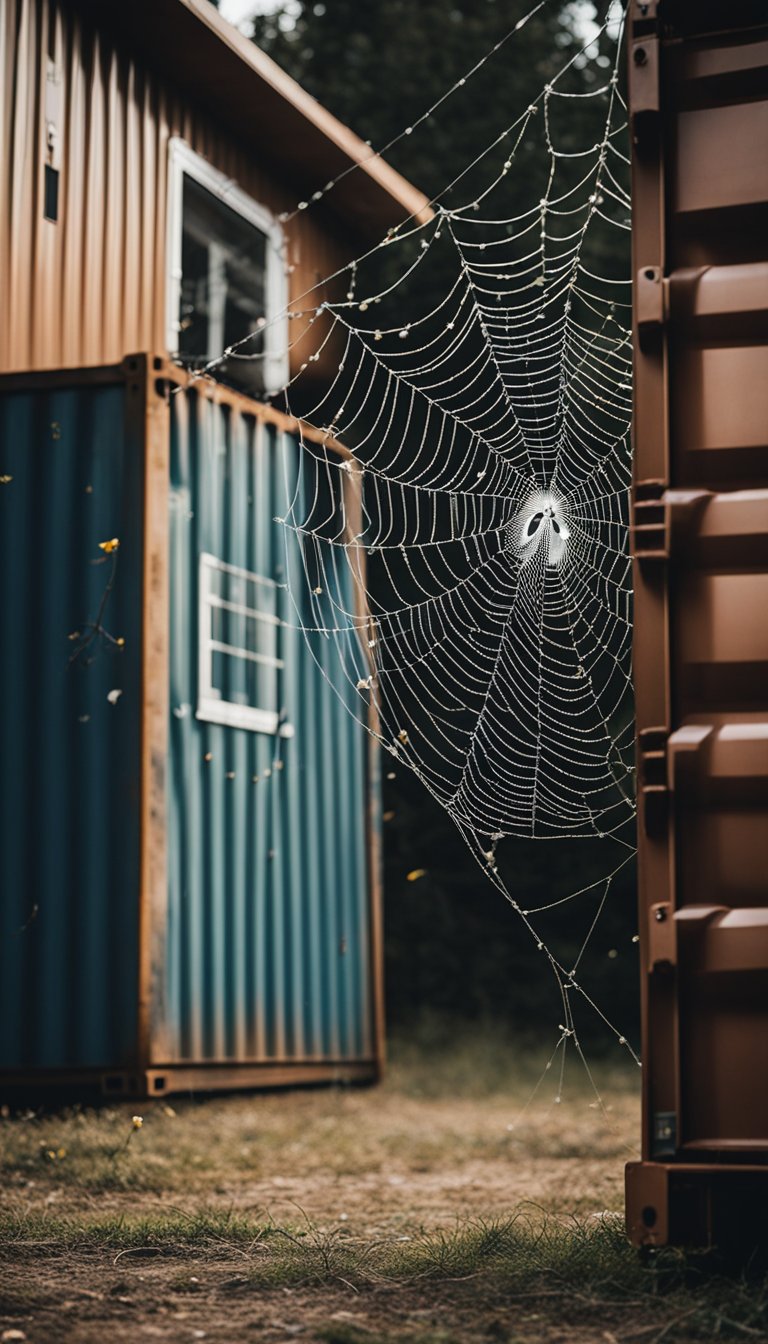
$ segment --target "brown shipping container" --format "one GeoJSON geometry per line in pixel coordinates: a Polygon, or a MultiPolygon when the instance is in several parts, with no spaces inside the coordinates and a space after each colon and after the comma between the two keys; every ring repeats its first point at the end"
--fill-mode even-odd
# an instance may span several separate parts
{"type": "MultiPolygon", "coordinates": [[[[86,367],[120,362],[129,352],[167,349],[166,312],[169,143],[176,137],[275,217],[287,211],[284,231],[291,303],[304,308],[301,297],[411,214],[429,218],[427,199],[304,91],[250,41],[222,19],[206,0],[134,0],[129,4],[105,4],[98,0],[2,0],[0,7],[0,143],[4,147],[0,181],[0,372],[86,367]],[[297,213],[297,201],[356,163],[361,167],[340,182],[325,205],[297,213]],[[46,195],[53,180],[58,201],[52,213],[46,195]]],[[[291,331],[293,370],[316,348],[316,330],[304,344],[291,331]]],[[[315,373],[320,380],[330,371],[319,361],[315,373]]]]}
{"type": "Polygon", "coordinates": [[[627,1214],[630,1237],[636,1245],[715,1244],[726,1250],[764,1240],[768,1160],[768,13],[763,3],[640,3],[630,5],[629,66],[633,150],[635,337],[634,513],[633,523],[644,1080],[642,1161],[627,1167],[627,1214]]]}

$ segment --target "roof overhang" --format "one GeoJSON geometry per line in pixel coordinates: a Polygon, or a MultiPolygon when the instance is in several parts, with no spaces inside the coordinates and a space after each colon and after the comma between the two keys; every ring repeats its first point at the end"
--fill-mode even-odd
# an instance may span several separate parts
{"type": "Polygon", "coordinates": [[[231,129],[240,141],[253,146],[260,160],[270,164],[281,178],[295,185],[297,194],[305,199],[352,165],[360,165],[328,193],[324,206],[342,218],[354,231],[377,240],[391,227],[412,216],[423,223],[433,215],[427,197],[379,157],[372,156],[371,148],[322,106],[266,54],[220,15],[208,0],[132,0],[126,4],[104,4],[103,0],[74,0],[80,10],[87,11],[98,27],[109,30],[156,71],[164,74],[231,129]]]}

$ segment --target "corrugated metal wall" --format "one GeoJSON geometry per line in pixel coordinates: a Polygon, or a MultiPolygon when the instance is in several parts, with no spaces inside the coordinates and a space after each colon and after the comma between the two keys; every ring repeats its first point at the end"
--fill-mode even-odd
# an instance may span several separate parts
{"type": "MultiPolygon", "coordinates": [[[[177,134],[275,215],[296,205],[296,191],[275,182],[246,149],[175,91],[170,71],[167,85],[90,28],[74,8],[47,0],[4,0],[0,7],[0,294],[0,371],[110,364],[139,349],[165,349],[165,259],[168,140],[177,134]],[[54,160],[60,171],[60,207],[57,223],[43,216],[47,122],[56,124],[54,160]]],[[[291,222],[288,232],[291,293],[298,296],[346,261],[330,228],[304,213],[291,222]]],[[[293,358],[306,358],[297,346],[293,358]]]]}
{"type": "Polygon", "coordinates": [[[0,392],[0,475],[12,477],[0,489],[0,855],[0,1069],[116,1067],[130,1063],[135,1046],[137,967],[136,901],[138,888],[141,540],[143,467],[140,446],[126,439],[123,384],[0,392]],[[78,642],[69,637],[95,619],[112,568],[98,544],[115,536],[121,540],[114,587],[103,612],[106,630],[126,642],[122,649],[98,639],[76,664],[67,665],[78,642]],[[115,688],[123,692],[114,706],[106,697],[115,688]]]}
{"type": "Polygon", "coordinates": [[[368,741],[340,692],[335,648],[323,638],[308,648],[285,588],[276,587],[282,662],[280,699],[294,736],[290,738],[197,720],[198,567],[201,550],[281,584],[299,556],[274,518],[283,513],[300,464],[298,442],[231,392],[183,390],[172,396],[168,552],[170,575],[167,891],[141,885],[141,788],[142,699],[152,678],[165,675],[165,657],[142,664],[142,566],[144,490],[144,384],[127,368],[0,380],[0,476],[11,478],[0,485],[0,695],[0,1072],[36,1075],[52,1070],[126,1070],[141,1088],[142,1067],[356,1062],[374,1068],[377,1054],[378,933],[369,854],[368,741]],[[166,959],[154,964],[150,984],[152,1032],[146,1056],[139,1032],[140,937],[160,917],[166,959]],[[120,538],[115,581],[104,608],[103,627],[124,645],[97,638],[79,659],[69,661],[97,615],[113,568],[98,543],[120,538]]]}
{"type": "Polygon", "coordinates": [[[643,1161],[626,1167],[629,1235],[637,1245],[712,1245],[729,1252],[764,1244],[768,1155],[768,588],[768,12],[764,4],[653,3],[630,5],[630,113],[633,133],[634,427],[634,674],[638,736],[638,871],[643,1010],[643,1161]]]}
{"type": "Polygon", "coordinates": [[[170,634],[169,903],[166,1026],[167,1055],[155,1064],[183,1061],[359,1059],[372,1057],[371,910],[367,867],[366,740],[340,698],[337,659],[330,641],[318,639],[313,650],[328,679],[324,679],[297,626],[286,590],[278,590],[279,614],[287,625],[281,632],[282,702],[295,736],[286,738],[196,720],[198,559],[201,552],[284,583],[285,531],[272,520],[285,514],[285,483],[295,477],[299,449],[296,440],[231,404],[221,404],[194,391],[172,396],[170,634]]]}

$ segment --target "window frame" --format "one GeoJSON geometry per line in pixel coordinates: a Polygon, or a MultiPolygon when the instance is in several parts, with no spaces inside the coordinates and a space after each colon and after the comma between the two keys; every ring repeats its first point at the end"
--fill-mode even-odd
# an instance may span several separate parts
{"type": "MultiPolygon", "coordinates": [[[[274,216],[245,192],[237,184],[190,147],[181,137],[170,137],[169,153],[166,261],[166,345],[172,359],[178,359],[179,312],[182,280],[183,188],[185,174],[191,178],[266,237],[265,296],[265,316],[263,368],[264,396],[272,395],[287,383],[289,373],[288,350],[288,288],[285,258],[285,237],[282,227],[274,216]]],[[[253,396],[244,389],[237,388],[243,395],[253,396]]]]}
{"type": "MultiPolygon", "coordinates": [[[[231,574],[276,591],[280,587],[275,581],[257,573],[226,562],[208,552],[200,552],[198,560],[198,675],[196,719],[286,738],[294,737],[293,725],[280,720],[281,709],[272,710],[228,700],[214,694],[213,671],[213,656],[217,652],[233,657],[247,658],[274,667],[280,685],[280,673],[286,668],[276,641],[275,659],[230,645],[225,645],[213,638],[213,613],[216,607],[229,605],[230,600],[211,593],[210,571],[231,574]]],[[[242,612],[255,620],[263,620],[280,628],[283,623],[277,614],[259,613],[257,608],[243,607],[242,612]]]]}

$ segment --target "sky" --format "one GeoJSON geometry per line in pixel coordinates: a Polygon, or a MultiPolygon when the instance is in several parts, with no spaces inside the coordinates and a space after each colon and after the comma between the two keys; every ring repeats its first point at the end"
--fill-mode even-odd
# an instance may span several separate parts
{"type": "MultiPolygon", "coordinates": [[[[279,0],[221,0],[219,8],[222,15],[232,23],[239,27],[247,27],[249,19],[256,13],[270,13],[277,8],[279,0]]],[[[593,22],[594,6],[587,0],[574,0],[573,8],[575,13],[577,28],[581,28],[585,37],[597,30],[593,22]]]]}
{"type": "Polygon", "coordinates": [[[276,0],[221,0],[220,13],[228,20],[238,26],[246,22],[254,13],[268,13],[276,8],[276,0]]]}

